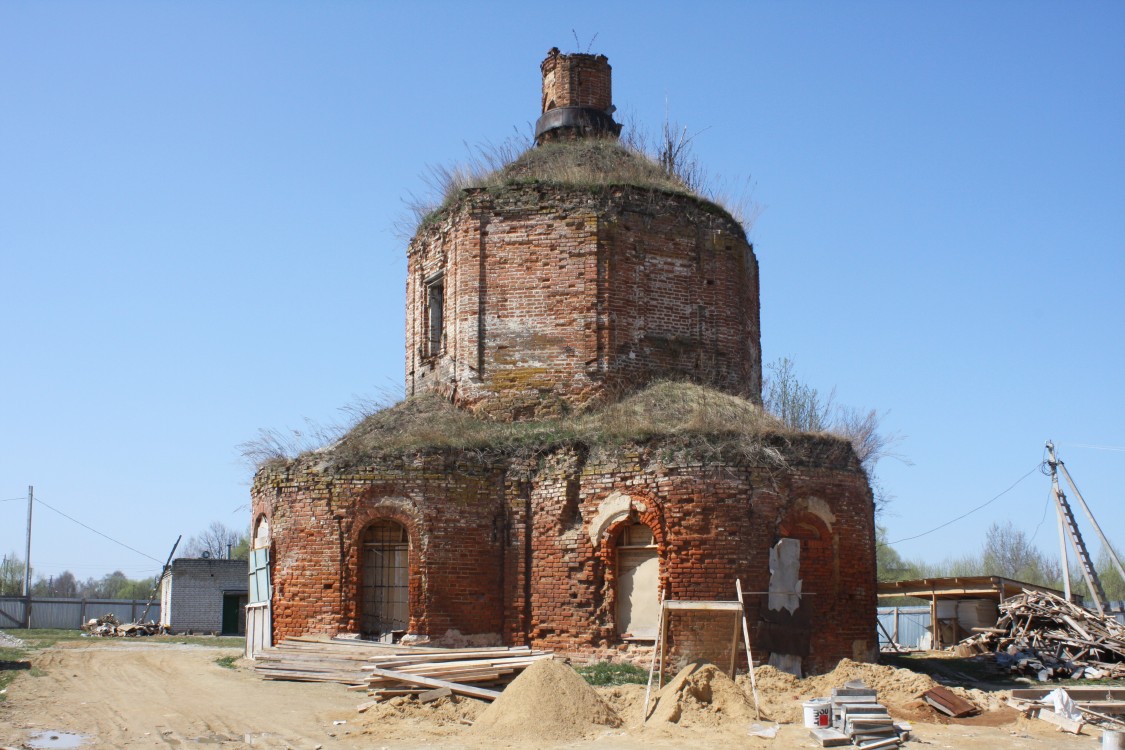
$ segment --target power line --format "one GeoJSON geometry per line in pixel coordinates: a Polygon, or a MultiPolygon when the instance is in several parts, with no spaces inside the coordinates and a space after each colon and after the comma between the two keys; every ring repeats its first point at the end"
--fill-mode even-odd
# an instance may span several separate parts
{"type": "Polygon", "coordinates": [[[1071,447],[1118,452],[1125,452],[1125,447],[1111,446],[1105,446],[1077,443],[1061,443],[1060,441],[1059,445],[1066,445],[1071,447]]]}
{"type": "Polygon", "coordinates": [[[970,510],[963,514],[925,532],[891,542],[884,543],[876,546],[889,546],[906,541],[910,541],[925,536],[952,524],[980,510],[994,502],[1012,490],[1028,477],[1040,469],[1041,463],[1037,463],[1034,467],[1006,489],[986,502],[970,510]]]}
{"type": "Polygon", "coordinates": [[[163,566],[162,561],[155,558],[101,532],[74,518],[48,504],[43,501],[38,496],[33,499],[38,503],[64,517],[82,527],[114,543],[151,560],[163,566]]]}

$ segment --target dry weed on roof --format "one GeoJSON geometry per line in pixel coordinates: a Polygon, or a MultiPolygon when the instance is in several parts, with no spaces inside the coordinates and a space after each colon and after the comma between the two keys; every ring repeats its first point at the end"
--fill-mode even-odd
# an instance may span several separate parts
{"type": "Polygon", "coordinates": [[[717,197],[703,195],[641,151],[607,138],[586,138],[573,141],[551,142],[521,150],[510,141],[499,145],[478,148],[466,162],[450,167],[431,167],[426,179],[441,198],[439,206],[420,201],[411,208],[419,225],[424,226],[434,221],[463,197],[468,189],[499,189],[534,184],[544,184],[588,190],[616,187],[635,187],[691,197],[712,212],[720,214],[741,226],[740,219],[716,201],[717,197]]]}
{"type": "MultiPolygon", "coordinates": [[[[493,421],[473,414],[431,394],[413,397],[364,417],[350,430],[329,446],[302,452],[301,456],[338,469],[363,465],[374,459],[406,454],[462,451],[495,456],[534,456],[566,445],[609,446],[660,441],[668,447],[776,464],[783,462],[777,447],[803,435],[787,428],[751,401],[710,388],[686,382],[661,381],[600,408],[553,419],[513,422],[493,421]]],[[[261,464],[284,464],[294,456],[277,454],[258,457],[261,464]]],[[[833,436],[821,435],[825,440],[847,442],[833,436]]]]}

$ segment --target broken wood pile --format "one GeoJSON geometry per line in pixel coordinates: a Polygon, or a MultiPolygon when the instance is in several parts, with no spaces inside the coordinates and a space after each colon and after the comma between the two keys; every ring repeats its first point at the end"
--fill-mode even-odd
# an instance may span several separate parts
{"type": "Polygon", "coordinates": [[[445,691],[490,700],[499,696],[498,689],[535,661],[551,657],[551,653],[523,647],[491,647],[456,649],[410,646],[340,638],[327,639],[293,638],[267,649],[256,656],[255,670],[266,679],[347,683],[352,690],[367,691],[376,701],[398,696],[445,691]]]}
{"type": "Polygon", "coordinates": [[[1056,678],[1125,678],[1125,627],[1111,617],[1105,617],[1050,593],[1025,590],[1023,594],[1012,597],[1000,604],[1000,616],[994,628],[975,628],[979,633],[964,640],[953,648],[957,655],[965,657],[976,654],[996,652],[998,663],[1013,673],[1035,676],[1041,681],[1056,678]]]}
{"type": "Polygon", "coordinates": [[[90,620],[83,624],[81,629],[88,635],[103,637],[130,637],[154,635],[161,633],[161,627],[151,621],[147,623],[134,622],[128,623],[121,623],[115,615],[109,613],[101,617],[90,620]]]}

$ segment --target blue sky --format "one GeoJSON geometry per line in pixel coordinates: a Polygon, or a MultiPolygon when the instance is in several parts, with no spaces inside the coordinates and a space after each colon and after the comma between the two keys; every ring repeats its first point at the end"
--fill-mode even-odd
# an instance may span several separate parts
{"type": "MultiPolygon", "coordinates": [[[[552,45],[576,52],[575,34],[614,65],[614,99],[620,114],[657,129],[667,114],[696,133],[696,152],[715,180],[761,210],[750,231],[761,267],[764,359],[792,357],[802,378],[847,405],[879,409],[909,464],[888,460],[879,469],[893,502],[884,520],[892,540],[922,533],[992,498],[1035,467],[1051,437],[1110,537],[1125,546],[1125,353],[1120,326],[1125,319],[1125,5],[1118,3],[578,3],[12,2],[0,2],[0,342],[0,553],[22,555],[27,485],[47,504],[144,553],[115,545],[42,506],[36,508],[32,563],[42,574],[155,574],[177,535],[191,536],[215,519],[236,527],[248,523],[249,476],[235,448],[260,430],[341,421],[339,406],[401,388],[403,370],[404,198],[426,192],[425,167],[464,159],[467,146],[528,132],[539,111],[539,63],[552,45]]],[[[1011,520],[1049,552],[1057,548],[1046,478],[1037,473],[968,519],[896,547],[905,557],[937,560],[978,550],[989,522],[1011,520]]]]}

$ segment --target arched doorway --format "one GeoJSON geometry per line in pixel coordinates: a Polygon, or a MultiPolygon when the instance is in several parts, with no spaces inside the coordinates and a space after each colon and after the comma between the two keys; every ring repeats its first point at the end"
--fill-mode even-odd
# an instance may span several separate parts
{"type": "Polygon", "coordinates": [[[364,530],[361,545],[360,607],[361,617],[360,628],[362,634],[388,641],[397,641],[409,626],[408,556],[409,546],[406,530],[401,524],[388,520],[380,520],[373,523],[364,530]]]}
{"type": "Polygon", "coordinates": [[[643,523],[635,522],[625,527],[618,536],[616,548],[617,558],[617,631],[623,636],[642,639],[656,638],[659,621],[659,559],[652,530],[643,523]]]}

